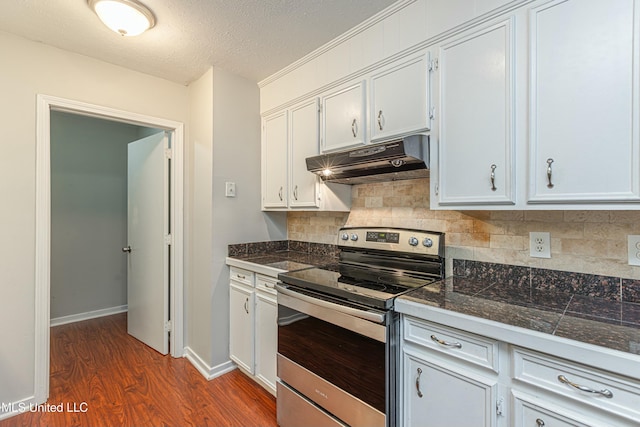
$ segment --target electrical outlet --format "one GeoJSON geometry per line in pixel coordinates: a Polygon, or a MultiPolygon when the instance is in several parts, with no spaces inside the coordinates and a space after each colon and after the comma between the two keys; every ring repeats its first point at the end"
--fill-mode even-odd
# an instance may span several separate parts
{"type": "Polygon", "coordinates": [[[530,232],[530,256],[540,258],[551,258],[550,233],[546,232],[530,232]]]}
{"type": "Polygon", "coordinates": [[[640,235],[628,235],[628,265],[640,266],[640,235]]]}

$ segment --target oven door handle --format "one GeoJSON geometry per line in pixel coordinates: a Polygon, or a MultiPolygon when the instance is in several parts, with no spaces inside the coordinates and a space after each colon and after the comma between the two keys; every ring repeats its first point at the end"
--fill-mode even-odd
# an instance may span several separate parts
{"type": "Polygon", "coordinates": [[[386,314],[377,312],[363,310],[334,303],[317,298],[311,297],[289,289],[277,283],[276,288],[279,293],[325,308],[374,322],[381,324],[384,324],[386,314]]]}
{"type": "MultiPolygon", "coordinates": [[[[302,314],[304,317],[311,316],[351,331],[368,337],[383,343],[387,343],[387,327],[385,323],[386,317],[385,313],[373,311],[361,310],[302,294],[286,287],[279,283],[276,287],[278,294],[278,304],[292,309],[302,314]]],[[[279,317],[278,324],[281,325],[281,320],[279,317]]]]}

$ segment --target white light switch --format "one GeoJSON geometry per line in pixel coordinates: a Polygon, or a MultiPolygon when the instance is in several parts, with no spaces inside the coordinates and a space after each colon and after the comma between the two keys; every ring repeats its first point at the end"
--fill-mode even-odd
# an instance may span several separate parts
{"type": "Polygon", "coordinates": [[[236,197],[236,186],[235,182],[226,182],[225,185],[225,196],[228,197],[236,197]]]}

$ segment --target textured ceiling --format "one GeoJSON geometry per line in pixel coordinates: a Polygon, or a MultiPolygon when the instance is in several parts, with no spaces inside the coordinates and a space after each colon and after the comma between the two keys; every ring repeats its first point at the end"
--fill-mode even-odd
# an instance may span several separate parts
{"type": "Polygon", "coordinates": [[[0,16],[0,30],[33,40],[180,83],[187,84],[202,75],[210,65],[215,65],[257,82],[307,54],[393,3],[393,0],[142,0],[156,15],[157,23],[153,29],[137,37],[122,37],[105,27],[87,5],[86,0],[2,0],[2,12],[0,16]]]}

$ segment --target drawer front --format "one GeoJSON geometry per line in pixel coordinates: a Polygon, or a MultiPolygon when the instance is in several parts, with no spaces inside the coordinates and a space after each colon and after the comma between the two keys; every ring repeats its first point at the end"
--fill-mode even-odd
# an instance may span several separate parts
{"type": "Polygon", "coordinates": [[[513,415],[514,419],[512,423],[514,427],[603,427],[607,424],[599,423],[591,418],[560,407],[551,402],[535,398],[526,394],[514,391],[512,394],[514,408],[513,415]]]}
{"type": "Polygon", "coordinates": [[[251,271],[232,266],[230,268],[230,279],[236,282],[242,283],[252,287],[254,286],[255,273],[251,271]]]}
{"type": "Polygon", "coordinates": [[[628,418],[636,420],[640,419],[640,382],[636,381],[565,360],[519,348],[512,348],[512,354],[514,379],[538,388],[543,389],[628,418]]]}
{"type": "Polygon", "coordinates": [[[449,356],[468,361],[478,366],[489,369],[497,373],[499,372],[498,353],[498,342],[490,339],[443,326],[409,317],[404,317],[404,340],[449,356]]]}
{"type": "Polygon", "coordinates": [[[276,278],[265,276],[258,274],[256,277],[256,288],[269,294],[276,295],[276,291],[275,286],[278,281],[276,278]]]}

